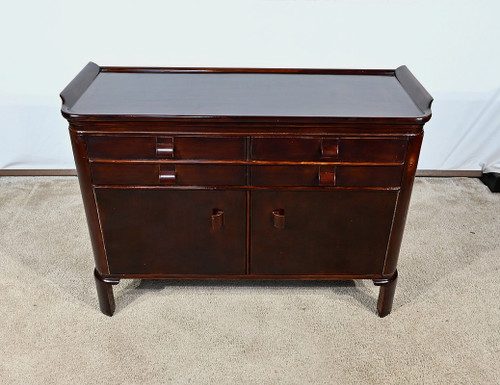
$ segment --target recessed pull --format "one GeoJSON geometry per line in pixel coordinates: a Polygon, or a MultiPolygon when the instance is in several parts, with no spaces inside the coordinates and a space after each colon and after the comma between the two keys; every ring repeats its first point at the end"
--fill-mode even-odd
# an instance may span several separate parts
{"type": "Polygon", "coordinates": [[[172,137],[159,137],[157,138],[157,142],[156,149],[157,157],[164,158],[174,158],[174,138],[172,137]]]}
{"type": "Polygon", "coordinates": [[[273,219],[273,226],[278,229],[283,229],[285,226],[285,216],[284,209],[277,209],[272,211],[273,219]]]}
{"type": "Polygon", "coordinates": [[[219,230],[223,227],[224,223],[223,219],[224,211],[219,209],[213,209],[212,212],[211,218],[212,230],[215,231],[219,230]]]}

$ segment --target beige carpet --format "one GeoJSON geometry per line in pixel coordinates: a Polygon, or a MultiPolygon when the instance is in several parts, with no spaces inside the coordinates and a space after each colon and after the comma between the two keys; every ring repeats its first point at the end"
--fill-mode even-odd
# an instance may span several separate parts
{"type": "Polygon", "coordinates": [[[123,384],[500,384],[500,194],[493,194],[476,179],[417,179],[415,186],[399,265],[400,277],[392,314],[382,320],[375,315],[377,289],[369,282],[239,282],[124,281],[115,288],[117,310],[114,317],[108,318],[99,312],[92,274],[93,260],[77,180],[73,177],[2,177],[0,184],[0,384],[123,384]]]}

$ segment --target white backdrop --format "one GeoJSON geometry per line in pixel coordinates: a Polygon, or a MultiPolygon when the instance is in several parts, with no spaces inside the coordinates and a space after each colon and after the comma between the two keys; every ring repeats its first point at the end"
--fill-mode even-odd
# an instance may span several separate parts
{"type": "Polygon", "coordinates": [[[266,67],[350,68],[394,68],[405,63],[434,97],[433,117],[427,125],[419,169],[500,171],[500,24],[498,20],[500,4],[499,0],[281,0],[141,1],[69,0],[19,1],[3,5],[0,32],[2,42],[0,68],[0,168],[74,168],[65,121],[60,114],[59,93],[90,59],[100,65],[266,67]]]}

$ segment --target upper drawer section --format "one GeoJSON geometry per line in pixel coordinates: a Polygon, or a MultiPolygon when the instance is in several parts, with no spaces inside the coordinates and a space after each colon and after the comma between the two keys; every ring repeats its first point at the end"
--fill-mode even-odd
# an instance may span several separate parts
{"type": "Polygon", "coordinates": [[[281,161],[298,161],[355,162],[400,163],[404,161],[406,151],[407,143],[406,139],[350,138],[338,138],[334,137],[316,138],[265,138],[259,137],[252,140],[252,160],[281,161]]]}
{"type": "Polygon", "coordinates": [[[166,136],[87,136],[85,140],[89,159],[174,159],[217,160],[243,160],[245,157],[245,138],[223,137],[166,136]]]}

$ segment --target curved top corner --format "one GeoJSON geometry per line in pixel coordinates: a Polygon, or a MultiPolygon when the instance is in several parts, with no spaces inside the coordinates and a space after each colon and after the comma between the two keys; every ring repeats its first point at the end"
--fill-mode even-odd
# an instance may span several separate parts
{"type": "Polygon", "coordinates": [[[416,105],[422,112],[424,116],[421,117],[421,121],[425,122],[429,120],[431,116],[431,106],[433,101],[432,97],[422,85],[404,64],[395,70],[395,76],[401,85],[416,105]]]}
{"type": "Polygon", "coordinates": [[[97,76],[101,70],[101,67],[94,62],[90,61],[78,74],[64,89],[60,94],[61,99],[63,104],[62,109],[63,112],[68,112],[71,107],[72,107],[85,91],[97,76]]]}

